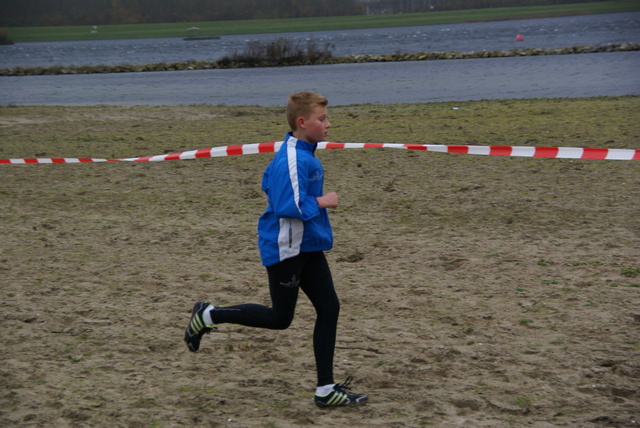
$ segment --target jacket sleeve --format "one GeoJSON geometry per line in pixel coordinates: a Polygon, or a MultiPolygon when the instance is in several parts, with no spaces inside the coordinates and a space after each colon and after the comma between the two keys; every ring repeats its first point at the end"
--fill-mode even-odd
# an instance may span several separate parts
{"type": "Polygon", "coordinates": [[[309,163],[296,154],[295,150],[286,157],[281,157],[277,163],[273,165],[266,179],[267,183],[269,201],[273,208],[275,215],[280,218],[295,218],[306,221],[318,215],[320,210],[316,197],[309,193],[309,179],[310,167],[309,163]]]}

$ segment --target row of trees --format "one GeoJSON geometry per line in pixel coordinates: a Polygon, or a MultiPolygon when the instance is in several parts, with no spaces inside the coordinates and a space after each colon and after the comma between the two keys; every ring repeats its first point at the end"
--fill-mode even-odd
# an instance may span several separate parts
{"type": "Polygon", "coordinates": [[[191,22],[248,19],[359,15],[363,14],[427,12],[434,10],[448,10],[531,5],[540,5],[604,0],[54,0],[0,0],[0,26],[40,26],[125,24],[191,22]]]}
{"type": "Polygon", "coordinates": [[[365,13],[370,14],[381,14],[414,13],[434,11],[457,10],[505,7],[539,6],[596,1],[607,1],[605,0],[361,0],[365,7],[365,13]]]}
{"type": "Polygon", "coordinates": [[[47,26],[70,25],[93,25],[192,22],[225,20],[353,15],[363,13],[362,3],[357,0],[54,0],[0,0],[0,26],[47,26]]]}

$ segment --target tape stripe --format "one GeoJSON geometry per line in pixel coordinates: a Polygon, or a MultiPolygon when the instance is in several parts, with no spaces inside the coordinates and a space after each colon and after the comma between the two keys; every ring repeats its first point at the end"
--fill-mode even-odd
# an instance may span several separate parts
{"type": "MultiPolygon", "coordinates": [[[[460,154],[524,157],[572,159],[617,160],[640,160],[640,150],[628,149],[583,148],[567,147],[535,147],[511,146],[446,145],[383,143],[354,143],[322,142],[318,144],[318,149],[352,149],[375,148],[390,148],[460,154]]],[[[194,159],[277,152],[283,141],[249,144],[242,144],[194,150],[169,154],[131,158],[112,159],[94,158],[35,158],[13,159],[0,159],[0,164],[40,164],[63,163],[89,163],[123,161],[136,162],[151,162],[194,159]]]]}
{"type": "Polygon", "coordinates": [[[560,150],[556,147],[536,147],[534,151],[534,155],[532,156],[538,157],[555,158],[560,150]]]}

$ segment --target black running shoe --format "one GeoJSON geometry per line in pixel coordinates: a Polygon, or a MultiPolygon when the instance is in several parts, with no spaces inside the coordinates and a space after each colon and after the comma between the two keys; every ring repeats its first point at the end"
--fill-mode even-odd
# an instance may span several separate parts
{"type": "Polygon", "coordinates": [[[193,307],[190,321],[186,329],[184,340],[186,342],[188,349],[192,352],[198,351],[202,337],[205,333],[209,334],[214,325],[206,325],[203,318],[204,310],[211,304],[208,302],[197,302],[193,307]]]}
{"type": "Polygon", "coordinates": [[[352,376],[349,376],[344,383],[334,385],[333,390],[325,396],[321,396],[315,395],[315,405],[321,408],[364,404],[368,401],[368,397],[362,395],[352,394],[345,391],[350,389],[349,386],[352,380],[352,376]]]}

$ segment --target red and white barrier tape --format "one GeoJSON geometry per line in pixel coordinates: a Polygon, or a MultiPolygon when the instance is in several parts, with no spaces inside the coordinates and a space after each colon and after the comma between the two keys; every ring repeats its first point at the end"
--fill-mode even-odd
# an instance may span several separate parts
{"type": "MultiPolygon", "coordinates": [[[[506,146],[450,145],[412,144],[384,143],[350,143],[322,142],[318,144],[318,149],[380,148],[390,148],[461,154],[551,158],[574,159],[629,160],[640,160],[640,150],[628,149],[609,149],[565,147],[540,147],[506,146]]],[[[40,164],[63,163],[87,163],[120,161],[137,162],[150,162],[207,158],[264,153],[272,153],[278,150],[283,141],[252,144],[234,145],[188,151],[170,154],[131,158],[112,159],[92,158],[35,158],[13,159],[0,159],[0,164],[40,164]]]]}

